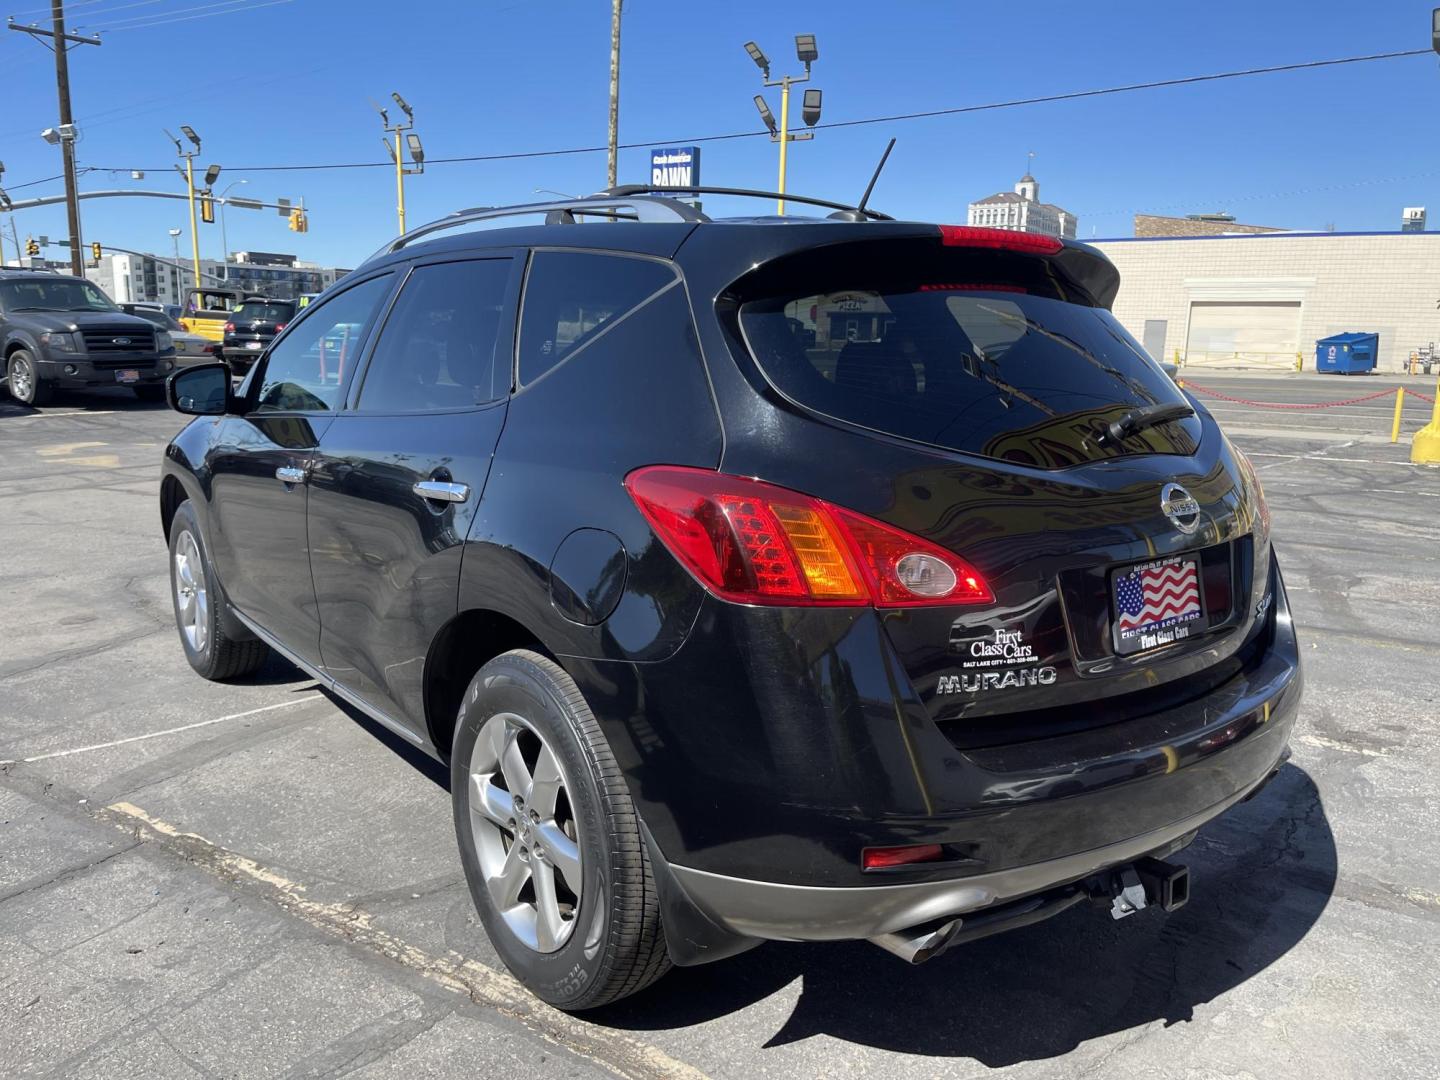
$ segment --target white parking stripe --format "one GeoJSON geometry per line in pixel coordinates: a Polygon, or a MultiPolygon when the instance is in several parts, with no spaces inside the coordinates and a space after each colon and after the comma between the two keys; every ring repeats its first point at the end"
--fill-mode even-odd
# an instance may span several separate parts
{"type": "Polygon", "coordinates": [[[18,759],[0,760],[0,766],[22,763],[26,764],[114,747],[170,735],[247,717],[322,699],[323,695],[315,693],[300,698],[256,708],[242,712],[141,735],[18,759]]]}

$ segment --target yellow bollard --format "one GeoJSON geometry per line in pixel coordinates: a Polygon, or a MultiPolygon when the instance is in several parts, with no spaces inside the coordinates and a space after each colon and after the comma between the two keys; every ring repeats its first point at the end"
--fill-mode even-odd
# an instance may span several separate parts
{"type": "Polygon", "coordinates": [[[1403,387],[1397,389],[1391,440],[1392,444],[1397,443],[1399,434],[1405,390],[1403,387]]]}
{"type": "Polygon", "coordinates": [[[1440,380],[1438,378],[1431,422],[1417,431],[1412,439],[1411,461],[1417,463],[1440,463],[1440,380]]]}
{"type": "Polygon", "coordinates": [[[1303,369],[1303,353],[1297,352],[1296,357],[1296,366],[1295,370],[1300,373],[1303,369]]]}

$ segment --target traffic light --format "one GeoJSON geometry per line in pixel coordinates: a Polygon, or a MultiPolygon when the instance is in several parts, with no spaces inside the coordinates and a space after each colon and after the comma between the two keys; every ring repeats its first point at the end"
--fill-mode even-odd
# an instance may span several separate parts
{"type": "Polygon", "coordinates": [[[308,219],[303,209],[295,208],[290,211],[288,219],[288,226],[291,231],[303,233],[308,232],[308,219]]]}
{"type": "Polygon", "coordinates": [[[27,238],[26,245],[26,252],[28,256],[34,257],[40,255],[40,246],[34,238],[27,238]]]}
{"type": "Polygon", "coordinates": [[[202,194],[200,204],[201,214],[201,218],[204,223],[215,223],[215,210],[213,197],[208,190],[202,194]]]}
{"type": "Polygon", "coordinates": [[[98,265],[102,258],[102,244],[99,242],[92,242],[91,246],[91,253],[93,261],[98,265]]]}

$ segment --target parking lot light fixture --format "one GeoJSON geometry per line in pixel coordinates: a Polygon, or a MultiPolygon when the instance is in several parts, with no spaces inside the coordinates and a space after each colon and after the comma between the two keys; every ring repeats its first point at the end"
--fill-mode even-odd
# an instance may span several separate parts
{"type": "Polygon", "coordinates": [[[201,148],[201,140],[193,128],[187,125],[181,125],[182,134],[192,143],[198,152],[201,148]]]}
{"type": "Polygon", "coordinates": [[[803,95],[802,116],[805,124],[809,127],[814,127],[819,120],[821,115],[822,90],[812,88],[805,91],[803,95]]]}
{"type": "Polygon", "coordinates": [[[417,134],[412,132],[407,134],[406,139],[408,149],[410,156],[415,163],[424,165],[424,153],[420,138],[417,134]]]}
{"type": "MultiPolygon", "coordinates": [[[[811,74],[811,64],[819,58],[815,34],[799,34],[795,37],[797,57],[804,65],[803,76],[784,75],[777,79],[771,80],[769,61],[754,41],[747,42],[745,48],[762,72],[764,87],[781,87],[781,105],[778,129],[772,112],[761,95],[753,99],[770,133],[771,140],[779,143],[779,169],[777,213],[784,216],[788,147],[789,142],[813,139],[813,131],[791,133],[789,126],[789,100],[791,85],[809,81],[811,74]]],[[[807,126],[813,127],[820,117],[821,91],[811,90],[805,93],[803,115],[807,126]]]]}
{"type": "Polygon", "coordinates": [[[777,124],[774,116],[763,96],[757,94],[754,98],[755,103],[762,119],[772,136],[776,135],[778,131],[777,124]]]}
{"type": "Polygon", "coordinates": [[[744,47],[751,58],[761,70],[764,78],[768,80],[770,68],[769,62],[767,58],[756,42],[752,41],[746,43],[744,47]]]}
{"type": "Polygon", "coordinates": [[[405,114],[413,120],[413,110],[398,92],[392,92],[392,98],[405,114]]]}

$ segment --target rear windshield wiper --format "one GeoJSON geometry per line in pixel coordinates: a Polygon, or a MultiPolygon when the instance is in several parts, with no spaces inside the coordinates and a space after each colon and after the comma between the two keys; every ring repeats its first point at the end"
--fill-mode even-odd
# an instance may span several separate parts
{"type": "Polygon", "coordinates": [[[1146,406],[1130,410],[1109,425],[1107,431],[1108,439],[1118,442],[1144,429],[1167,422],[1186,418],[1194,415],[1194,409],[1187,403],[1180,402],[1146,406]]]}

